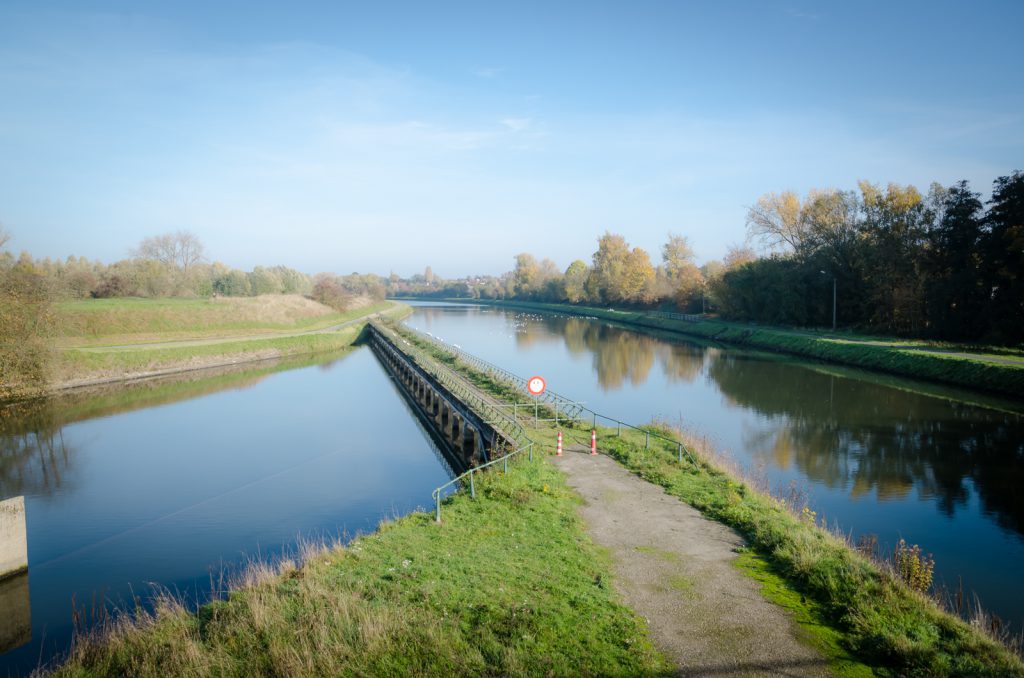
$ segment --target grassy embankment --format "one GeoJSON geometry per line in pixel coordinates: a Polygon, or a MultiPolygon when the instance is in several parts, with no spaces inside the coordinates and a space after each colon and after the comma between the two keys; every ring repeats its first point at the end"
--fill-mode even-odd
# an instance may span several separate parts
{"type": "Polygon", "coordinates": [[[508,475],[489,473],[477,477],[475,501],[463,493],[446,500],[443,524],[435,524],[430,513],[416,513],[381,526],[378,532],[312,555],[300,567],[289,561],[275,567],[254,567],[228,598],[191,613],[169,599],[158,605],[156,613],[114,623],[105,636],[79,640],[68,663],[56,672],[62,676],[107,675],[163,676],[172,675],[422,675],[662,675],[670,669],[648,641],[643,623],[611,591],[609,558],[589,541],[576,514],[577,498],[558,471],[539,456],[533,461],[515,460],[508,475]]]}
{"type": "MultiPolygon", "coordinates": [[[[478,477],[476,501],[461,493],[446,500],[443,525],[437,526],[429,514],[417,513],[383,526],[377,533],[309,557],[302,566],[256,567],[226,601],[209,604],[193,615],[171,600],[159,605],[155,614],[118,622],[105,636],[82,640],[59,675],[416,674],[420,675],[487,674],[657,674],[669,669],[647,640],[641,622],[611,594],[608,558],[590,543],[575,512],[578,499],[564,484],[564,477],[540,456],[534,462],[519,458],[505,476],[496,471],[478,477]]],[[[820,527],[701,458],[696,464],[676,461],[676,451],[654,441],[645,451],[642,434],[600,429],[600,446],[634,471],[745,534],[753,547],[736,564],[763,583],[766,596],[787,607],[840,674],[863,675],[867,668],[850,654],[872,665],[881,675],[1024,675],[1022,664],[1001,646],[912,591],[820,527]]],[[[506,395],[510,387],[454,362],[451,356],[423,343],[438,358],[459,368],[482,387],[506,395]]],[[[551,428],[534,433],[550,447],[551,428]]],[[[568,432],[585,440],[587,430],[568,432]]]]}
{"type": "MultiPolygon", "coordinates": [[[[710,450],[704,449],[693,464],[689,459],[677,460],[677,446],[652,438],[647,450],[642,432],[598,428],[600,449],[648,481],[655,483],[712,518],[737,529],[748,541],[751,550],[739,559],[736,565],[762,582],[765,595],[790,610],[809,638],[831,661],[834,671],[855,676],[868,666],[884,675],[1024,675],[1024,666],[1018,657],[977,628],[942,610],[933,599],[910,588],[885,565],[874,562],[816,523],[813,512],[789,505],[756,489],[714,461],[710,450]]],[[[440,360],[464,372],[482,388],[507,396],[509,387],[457,362],[452,355],[406,332],[406,336],[440,360]]],[[[582,424],[579,431],[568,431],[569,439],[588,445],[590,426],[582,424]]],[[[648,429],[678,438],[679,434],[652,426],[648,429]]],[[[690,441],[690,449],[702,447],[695,441],[690,441]]]]}
{"type": "Polygon", "coordinates": [[[588,316],[636,327],[673,331],[695,337],[764,350],[774,351],[929,381],[991,392],[1017,398],[1024,394],[1024,351],[992,347],[980,347],[859,335],[848,333],[817,333],[755,326],[714,320],[686,321],[652,316],[642,312],[622,311],[562,304],[499,301],[472,301],[506,307],[588,316]],[[985,358],[1001,360],[1005,362],[993,362],[985,358]]]}
{"type": "Polygon", "coordinates": [[[185,299],[155,300],[129,299],[71,302],[58,306],[59,349],[53,372],[55,387],[128,378],[258,360],[335,351],[351,345],[362,329],[361,319],[377,313],[397,318],[409,312],[409,307],[391,302],[368,304],[340,313],[300,297],[267,296],[250,299],[189,300],[185,299]],[[344,323],[350,323],[343,328],[330,329],[344,323]]]}

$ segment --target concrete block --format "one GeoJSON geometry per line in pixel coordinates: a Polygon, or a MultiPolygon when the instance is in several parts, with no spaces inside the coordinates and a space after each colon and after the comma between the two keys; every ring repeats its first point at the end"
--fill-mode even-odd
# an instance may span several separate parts
{"type": "Polygon", "coordinates": [[[25,515],[25,504],[23,495],[0,501],[0,579],[27,569],[28,564],[27,555],[27,537],[25,515]]]}

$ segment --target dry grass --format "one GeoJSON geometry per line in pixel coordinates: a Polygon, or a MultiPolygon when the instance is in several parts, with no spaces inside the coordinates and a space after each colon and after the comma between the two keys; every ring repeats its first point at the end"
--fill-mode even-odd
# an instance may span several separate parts
{"type": "MultiPolygon", "coordinates": [[[[211,300],[213,306],[219,309],[225,309],[225,314],[236,321],[247,321],[265,324],[292,324],[302,319],[319,317],[335,313],[334,309],[300,295],[263,295],[256,297],[218,297],[211,300]]],[[[351,308],[367,305],[356,303],[351,308]]]]}

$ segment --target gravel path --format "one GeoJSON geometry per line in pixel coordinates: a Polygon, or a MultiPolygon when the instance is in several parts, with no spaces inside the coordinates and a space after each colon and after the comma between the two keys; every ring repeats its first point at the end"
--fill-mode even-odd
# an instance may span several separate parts
{"type": "Polygon", "coordinates": [[[587,453],[569,449],[562,458],[553,458],[585,502],[579,511],[595,541],[612,552],[616,577],[614,584],[630,607],[648,620],[654,644],[677,663],[679,676],[830,676],[825,659],[797,639],[801,631],[782,609],[762,598],[758,584],[730,564],[743,541],[732,529],[703,517],[698,511],[636,476],[603,454],[594,458],[587,453]]]}

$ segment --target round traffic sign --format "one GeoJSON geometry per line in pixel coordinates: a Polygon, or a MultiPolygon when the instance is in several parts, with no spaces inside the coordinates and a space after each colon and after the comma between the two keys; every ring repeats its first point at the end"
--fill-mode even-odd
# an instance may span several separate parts
{"type": "Polygon", "coordinates": [[[539,395],[543,393],[546,387],[546,382],[541,376],[534,376],[529,379],[527,385],[529,393],[533,395],[539,395]]]}

